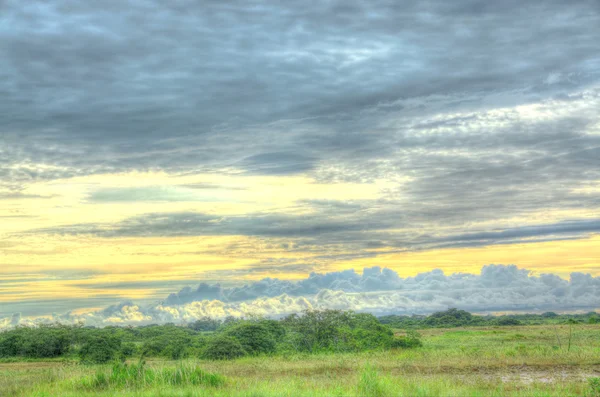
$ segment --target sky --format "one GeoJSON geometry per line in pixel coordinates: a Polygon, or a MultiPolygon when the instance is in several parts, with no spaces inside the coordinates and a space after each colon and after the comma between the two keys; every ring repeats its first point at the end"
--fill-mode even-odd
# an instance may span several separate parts
{"type": "Polygon", "coordinates": [[[0,327],[38,321],[84,321],[95,324],[189,321],[201,315],[280,315],[314,306],[378,312],[421,313],[456,306],[476,311],[595,309],[600,301],[600,5],[597,0],[483,1],[471,0],[371,1],[195,1],[105,0],[98,2],[0,0],[0,327]]]}

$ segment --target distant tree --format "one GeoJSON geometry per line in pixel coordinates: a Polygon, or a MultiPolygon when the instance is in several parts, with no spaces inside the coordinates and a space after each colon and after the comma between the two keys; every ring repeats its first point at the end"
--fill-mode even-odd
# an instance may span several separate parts
{"type": "Polygon", "coordinates": [[[396,336],[393,340],[391,347],[396,348],[410,348],[421,347],[423,344],[421,339],[421,335],[415,330],[407,330],[405,335],[396,336]]]}
{"type": "Polygon", "coordinates": [[[454,308],[452,308],[445,311],[433,313],[425,320],[425,324],[435,327],[452,327],[469,325],[473,319],[473,315],[468,312],[454,308]]]}
{"type": "Polygon", "coordinates": [[[276,341],[275,336],[268,327],[261,323],[249,322],[240,322],[228,328],[224,331],[225,335],[233,337],[238,340],[246,352],[251,355],[268,354],[275,352],[276,348],[276,341]]]}
{"type": "Polygon", "coordinates": [[[113,335],[106,333],[105,334],[93,335],[89,336],[79,351],[79,356],[82,363],[89,364],[101,364],[110,362],[118,358],[121,350],[121,339],[113,335]]]}
{"type": "Polygon", "coordinates": [[[222,323],[220,320],[212,318],[207,316],[203,316],[194,322],[188,325],[188,327],[196,331],[216,331],[220,327],[222,323]]]}
{"type": "Polygon", "coordinates": [[[554,312],[546,312],[541,315],[544,318],[554,318],[558,317],[558,314],[554,312]]]}
{"type": "Polygon", "coordinates": [[[202,357],[207,359],[216,360],[230,360],[244,356],[246,352],[240,342],[236,338],[225,335],[218,335],[209,339],[202,352],[202,357]]]}
{"type": "Polygon", "coordinates": [[[389,327],[380,323],[377,318],[369,314],[357,314],[351,311],[329,310],[308,310],[299,315],[295,314],[287,317],[283,320],[283,324],[287,329],[286,340],[293,350],[309,352],[328,351],[357,351],[392,347],[393,333],[389,327]]]}
{"type": "Polygon", "coordinates": [[[503,326],[515,326],[522,325],[522,322],[515,318],[507,316],[500,316],[496,321],[496,325],[503,326]]]}

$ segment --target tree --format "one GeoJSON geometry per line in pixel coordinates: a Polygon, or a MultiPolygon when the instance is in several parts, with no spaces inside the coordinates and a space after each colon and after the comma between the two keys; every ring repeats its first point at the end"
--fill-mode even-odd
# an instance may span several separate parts
{"type": "Polygon", "coordinates": [[[189,328],[198,331],[216,331],[220,327],[222,323],[221,321],[207,316],[203,316],[191,324],[188,325],[189,328]]]}
{"type": "Polygon", "coordinates": [[[105,333],[106,334],[93,335],[89,336],[87,340],[81,348],[79,355],[81,362],[87,364],[101,364],[110,362],[118,358],[121,348],[122,341],[119,337],[105,333]]]}
{"type": "Polygon", "coordinates": [[[238,340],[246,352],[251,355],[268,354],[275,352],[276,348],[276,340],[270,329],[262,323],[246,322],[242,322],[228,328],[224,331],[225,335],[233,337],[238,340]]]}
{"type": "Polygon", "coordinates": [[[210,338],[203,350],[201,357],[212,360],[230,360],[244,356],[246,352],[239,341],[231,336],[223,335],[217,335],[217,336],[210,338]]]}

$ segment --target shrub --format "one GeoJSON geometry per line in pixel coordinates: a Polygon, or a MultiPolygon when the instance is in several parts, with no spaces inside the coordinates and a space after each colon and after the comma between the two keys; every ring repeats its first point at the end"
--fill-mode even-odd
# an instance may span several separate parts
{"type": "Polygon", "coordinates": [[[184,334],[169,333],[167,334],[154,337],[144,343],[142,350],[143,356],[156,356],[167,357],[175,360],[183,358],[189,355],[189,348],[193,346],[195,340],[190,335],[184,334]]]}
{"type": "Polygon", "coordinates": [[[67,329],[63,327],[46,326],[42,326],[39,328],[33,329],[29,329],[27,337],[24,340],[22,354],[28,357],[39,358],[49,358],[58,357],[68,353],[69,352],[71,343],[70,336],[67,329]]]}
{"type": "Polygon", "coordinates": [[[268,319],[263,319],[257,322],[268,330],[275,340],[281,340],[286,336],[286,328],[282,325],[280,321],[268,319]]]}
{"type": "Polygon", "coordinates": [[[218,335],[209,339],[203,350],[202,355],[203,358],[214,360],[228,360],[238,358],[244,356],[246,353],[242,345],[236,338],[225,335],[218,335]]]}
{"type": "Polygon", "coordinates": [[[540,315],[544,318],[553,318],[558,317],[558,314],[554,312],[545,312],[540,315]]]}
{"type": "Polygon", "coordinates": [[[25,327],[20,327],[4,333],[0,335],[0,357],[24,356],[34,358],[51,358],[61,356],[66,354],[70,351],[72,336],[71,327],[56,325],[41,325],[35,328],[25,327]]]}
{"type": "Polygon", "coordinates": [[[500,316],[496,321],[496,325],[503,326],[515,326],[522,325],[522,322],[517,319],[511,317],[505,316],[500,316]]]}
{"type": "Polygon", "coordinates": [[[215,331],[221,326],[222,322],[219,320],[206,316],[205,316],[188,325],[189,328],[198,331],[215,331]]]}
{"type": "Polygon", "coordinates": [[[20,333],[12,332],[8,332],[4,335],[0,335],[0,357],[13,357],[22,354],[23,346],[23,337],[20,333]]]}
{"type": "Polygon", "coordinates": [[[436,327],[453,327],[469,325],[473,321],[473,316],[469,313],[463,310],[461,310],[454,308],[452,308],[442,312],[437,312],[432,314],[425,320],[425,324],[429,326],[436,327]]]}
{"type": "Polygon", "coordinates": [[[295,315],[288,316],[283,322],[289,331],[287,335],[287,343],[298,351],[310,352],[329,351],[358,351],[392,347],[393,333],[389,327],[380,323],[377,318],[369,314],[357,314],[349,311],[329,310],[322,311],[305,311],[301,316],[295,315]]]}
{"type": "Polygon", "coordinates": [[[261,323],[251,323],[246,322],[242,323],[239,323],[229,328],[225,331],[225,335],[233,337],[239,341],[243,348],[248,354],[253,355],[266,354],[273,353],[276,349],[276,342],[274,336],[266,326],[261,323]]]}
{"type": "Polygon", "coordinates": [[[351,313],[337,310],[324,310],[320,311],[312,310],[307,310],[300,315],[294,314],[289,316],[284,319],[284,323],[291,332],[289,338],[291,342],[298,351],[313,352],[328,350],[338,350],[339,345],[344,341],[344,337],[345,331],[349,328],[351,320],[351,313]]]}
{"type": "Polygon", "coordinates": [[[417,331],[413,330],[407,330],[406,335],[398,336],[394,337],[391,347],[394,348],[410,348],[421,347],[423,344],[421,340],[421,335],[417,331]]]}
{"type": "Polygon", "coordinates": [[[387,326],[382,324],[371,314],[362,313],[360,314],[353,314],[350,323],[350,336],[349,345],[353,351],[359,351],[379,349],[388,349],[392,346],[393,338],[393,331],[387,326]]]}
{"type": "Polygon", "coordinates": [[[114,360],[118,357],[121,350],[121,339],[113,335],[105,334],[97,335],[90,336],[80,349],[79,356],[82,363],[89,364],[100,364],[107,363],[114,360]]]}
{"type": "Polygon", "coordinates": [[[139,353],[139,348],[136,344],[131,342],[126,342],[128,343],[123,343],[121,347],[121,353],[122,357],[126,358],[131,357],[139,353]]]}

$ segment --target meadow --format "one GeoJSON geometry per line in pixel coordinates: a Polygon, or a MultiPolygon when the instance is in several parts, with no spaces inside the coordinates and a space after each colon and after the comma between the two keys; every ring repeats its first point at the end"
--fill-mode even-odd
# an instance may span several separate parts
{"type": "MultiPolygon", "coordinates": [[[[194,355],[175,360],[162,357],[131,358],[104,364],[85,364],[71,356],[50,359],[24,358],[4,358],[0,365],[0,395],[7,396],[304,396],[600,396],[600,324],[568,323],[512,326],[458,326],[450,328],[428,328],[419,330],[422,346],[345,351],[294,352],[286,351],[270,355],[250,355],[227,360],[201,359],[194,355]]],[[[407,331],[395,329],[396,337],[403,337],[407,331]]]]}

